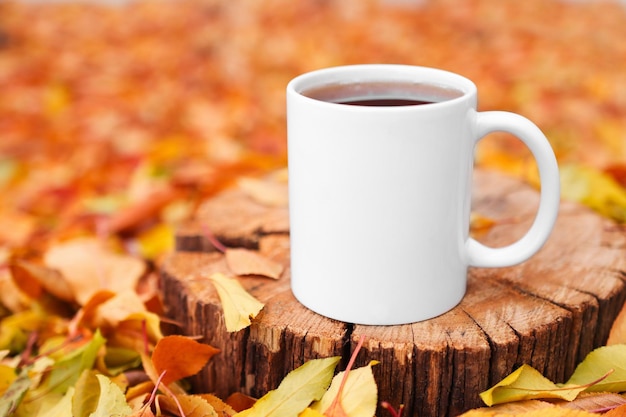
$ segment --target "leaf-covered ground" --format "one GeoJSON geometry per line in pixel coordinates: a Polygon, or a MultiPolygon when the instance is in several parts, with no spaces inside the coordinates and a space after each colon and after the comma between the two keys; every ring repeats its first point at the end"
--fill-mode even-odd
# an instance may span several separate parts
{"type": "MultiPolygon", "coordinates": [[[[27,3],[0,1],[0,318],[0,416],[9,415],[14,404],[18,415],[63,415],[69,409],[82,416],[146,411],[143,404],[150,403],[154,412],[173,416],[204,405],[233,414],[220,400],[206,396],[173,401],[188,390],[163,369],[182,377],[190,374],[214,353],[177,339],[164,338],[159,329],[161,310],[156,276],[160,257],[171,249],[176,224],[192,215],[197,204],[241,176],[285,167],[286,157],[284,88],[289,79],[308,70],[335,65],[372,62],[403,63],[439,67],[461,73],[477,82],[481,109],[515,110],[536,122],[549,137],[562,168],[564,198],[578,200],[618,222],[626,224],[626,42],[626,8],[611,2],[440,0],[414,2],[351,0],[336,1],[304,0],[195,0],[135,2],[114,6],[77,2],[27,3]],[[198,353],[184,369],[174,369],[166,354],[170,348],[198,353]],[[87,395],[91,392],[102,392],[100,400],[87,395]]],[[[476,162],[534,181],[534,165],[526,150],[509,137],[495,135],[480,146],[476,162]]],[[[242,409],[249,399],[237,397],[233,401],[242,409]]]]}

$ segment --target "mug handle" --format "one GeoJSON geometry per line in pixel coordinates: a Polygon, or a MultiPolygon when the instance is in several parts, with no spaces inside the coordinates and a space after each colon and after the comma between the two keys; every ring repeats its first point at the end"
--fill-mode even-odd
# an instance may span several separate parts
{"type": "Polygon", "coordinates": [[[501,267],[510,266],[523,262],[533,255],[542,247],[552,231],[558,214],[560,199],[560,184],[559,173],[556,158],[547,138],[536,125],[524,117],[514,113],[498,111],[477,112],[476,127],[476,143],[488,134],[497,131],[508,132],[519,138],[530,150],[536,160],[540,176],[541,186],[539,207],[533,224],[524,236],[513,244],[500,248],[490,248],[470,237],[466,243],[466,250],[469,265],[479,267],[501,267]]]}

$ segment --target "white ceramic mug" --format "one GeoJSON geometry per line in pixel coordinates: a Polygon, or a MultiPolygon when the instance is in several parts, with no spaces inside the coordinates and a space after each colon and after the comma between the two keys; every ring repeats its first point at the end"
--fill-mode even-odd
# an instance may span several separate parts
{"type": "Polygon", "coordinates": [[[425,67],[375,64],[328,68],[297,76],[287,85],[287,111],[292,292],[301,303],[321,315],[351,323],[375,325],[391,325],[415,322],[435,317],[453,308],[465,295],[468,266],[503,267],[523,262],[540,249],[548,237],[556,220],[560,198],[558,166],[548,140],[534,124],[520,115],[500,111],[477,112],[477,89],[473,82],[457,74],[425,67]],[[536,159],[541,179],[541,198],[536,218],[526,235],[511,246],[490,249],[468,236],[474,147],[481,138],[493,131],[511,132],[525,143],[536,159]],[[337,102],[372,98],[398,98],[419,99],[436,102],[422,105],[350,105],[337,102]]]}

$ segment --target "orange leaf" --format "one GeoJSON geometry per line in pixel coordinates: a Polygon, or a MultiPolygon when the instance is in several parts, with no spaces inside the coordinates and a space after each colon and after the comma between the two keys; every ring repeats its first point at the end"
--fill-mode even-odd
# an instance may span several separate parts
{"type": "Polygon", "coordinates": [[[226,399],[226,403],[236,411],[239,412],[251,408],[257,400],[256,399],[239,392],[235,392],[226,399]]]}
{"type": "Polygon", "coordinates": [[[225,255],[228,266],[235,275],[259,275],[275,279],[279,279],[284,269],[283,265],[264,256],[255,251],[242,248],[230,248],[225,250],[225,255]]]}
{"type": "Polygon", "coordinates": [[[213,355],[217,354],[220,350],[209,345],[200,343],[184,336],[173,335],[162,338],[157,344],[152,355],[152,360],[158,375],[166,372],[162,380],[165,385],[193,375],[199,372],[213,355]]]}
{"type": "Polygon", "coordinates": [[[17,286],[26,294],[33,298],[39,297],[44,289],[59,299],[66,301],[74,301],[74,296],[71,288],[59,272],[41,265],[36,264],[32,262],[21,260],[16,260],[10,264],[10,268],[13,279],[17,286]]]}

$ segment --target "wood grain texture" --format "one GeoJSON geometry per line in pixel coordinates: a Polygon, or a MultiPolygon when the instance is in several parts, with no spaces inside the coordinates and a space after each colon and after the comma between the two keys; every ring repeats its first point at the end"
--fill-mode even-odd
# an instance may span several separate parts
{"type": "MultiPolygon", "coordinates": [[[[290,292],[288,216],[287,207],[263,206],[241,190],[231,189],[206,202],[195,220],[179,231],[176,251],[162,265],[162,280],[165,303],[170,317],[180,323],[184,333],[198,336],[222,351],[194,381],[198,390],[226,396],[237,390],[257,397],[276,387],[287,373],[309,359],[338,355],[343,356],[342,369],[362,334],[367,339],[356,361],[359,366],[374,360],[381,362],[373,368],[379,391],[379,398],[394,405],[405,404],[407,416],[453,416],[481,404],[478,394],[524,363],[532,365],[553,381],[564,381],[588,352],[606,341],[612,324],[626,298],[626,230],[579,205],[563,202],[555,230],[542,250],[529,261],[514,267],[494,269],[471,268],[469,272],[467,294],[455,309],[434,319],[402,326],[363,326],[335,321],[315,314],[298,303],[290,292]],[[215,250],[205,233],[207,228],[225,245],[251,248],[284,264],[286,268],[280,280],[257,277],[239,277],[245,288],[266,304],[249,328],[230,335],[225,330],[218,296],[206,277],[215,271],[229,273],[223,255],[215,250]]],[[[492,246],[501,246],[513,242],[527,230],[534,217],[538,201],[538,191],[518,181],[495,173],[476,171],[473,211],[496,221],[495,225],[476,238],[492,246]]]]}

